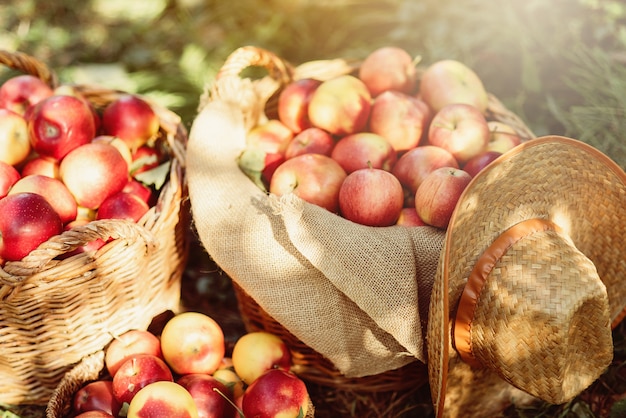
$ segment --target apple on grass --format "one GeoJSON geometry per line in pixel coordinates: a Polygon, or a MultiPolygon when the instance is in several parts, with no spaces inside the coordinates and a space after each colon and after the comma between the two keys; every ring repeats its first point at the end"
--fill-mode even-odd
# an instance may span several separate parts
{"type": "Polygon", "coordinates": [[[308,107],[308,114],[311,125],[325,130],[332,135],[340,137],[362,131],[366,128],[371,108],[371,95],[365,84],[361,80],[354,76],[346,74],[335,77],[322,82],[312,94],[308,107]]]}
{"type": "Polygon", "coordinates": [[[139,390],[151,383],[159,381],[168,381],[173,382],[174,378],[171,370],[161,357],[150,354],[136,354],[128,357],[122,363],[115,374],[112,378],[112,387],[115,398],[122,403],[130,403],[139,390]]]}
{"type": "Polygon", "coordinates": [[[197,408],[199,418],[219,418],[232,415],[236,410],[232,405],[233,399],[230,391],[226,385],[212,375],[201,373],[193,373],[181,376],[175,381],[180,385],[186,389],[191,395],[197,408]]]}
{"type": "Polygon", "coordinates": [[[94,138],[96,131],[92,113],[90,109],[83,100],[73,96],[61,95],[53,95],[37,103],[29,113],[28,119],[29,123],[29,132],[32,149],[40,155],[47,155],[59,160],[63,159],[69,152],[82,145],[89,143],[94,138]]]}
{"type": "Polygon", "coordinates": [[[387,139],[394,149],[400,153],[417,147],[428,132],[428,126],[432,116],[429,108],[424,101],[416,97],[394,91],[387,91],[380,94],[374,101],[372,105],[369,124],[369,130],[387,139]]]}
{"type": "Polygon", "coordinates": [[[67,187],[61,180],[43,175],[35,174],[22,177],[15,183],[9,192],[9,195],[19,193],[27,192],[36,193],[43,196],[58,214],[63,224],[69,223],[77,218],[77,203],[73,196],[67,187]]]}
{"type": "Polygon", "coordinates": [[[335,140],[329,133],[322,129],[314,127],[310,127],[303,130],[294,136],[292,140],[288,144],[285,150],[284,155],[285,159],[289,159],[302,154],[311,153],[315,153],[330,156],[331,153],[335,144],[335,140]]]}
{"type": "Polygon", "coordinates": [[[119,219],[128,220],[134,222],[138,222],[150,209],[149,205],[140,197],[136,194],[128,192],[121,191],[106,198],[100,205],[97,210],[96,215],[96,220],[107,219],[119,219]]]}
{"type": "Polygon", "coordinates": [[[339,191],[339,200],[340,214],[345,218],[356,223],[369,226],[390,226],[396,223],[404,204],[404,191],[398,179],[388,171],[375,168],[363,168],[348,174],[339,191]]]}
{"type": "Polygon", "coordinates": [[[304,78],[292,82],[285,86],[279,95],[278,102],[278,117],[281,122],[296,134],[312,126],[308,114],[308,107],[310,100],[312,94],[322,81],[311,78],[304,78]]]}
{"type": "Polygon", "coordinates": [[[105,366],[110,375],[114,376],[121,365],[126,359],[133,355],[140,354],[150,354],[162,358],[160,341],[157,336],[146,330],[136,329],[132,329],[114,338],[105,350],[105,366]]]}
{"type": "Polygon", "coordinates": [[[25,114],[27,109],[44,99],[53,95],[53,89],[41,79],[33,75],[27,74],[21,74],[10,78],[0,85],[0,108],[5,108],[21,115],[25,114]]]}
{"type": "Polygon", "coordinates": [[[198,410],[192,396],[186,389],[176,382],[166,381],[160,381],[149,384],[138,391],[129,404],[126,418],[163,418],[167,417],[186,418],[199,418],[198,410]]]}
{"type": "Polygon", "coordinates": [[[242,399],[242,412],[245,417],[258,417],[268,418],[291,417],[305,417],[309,408],[310,398],[305,383],[293,373],[282,369],[270,369],[260,376],[247,387],[242,399]]]}
{"type": "Polygon", "coordinates": [[[339,190],[347,174],[338,162],[327,156],[320,154],[304,154],[285,161],[276,168],[270,182],[269,192],[278,196],[291,193],[308,202],[319,206],[335,213],[339,211],[338,200],[339,190]]]}
{"type": "Polygon", "coordinates": [[[464,190],[473,178],[468,173],[460,169],[451,167],[443,167],[435,170],[426,177],[418,189],[415,196],[415,208],[420,218],[429,225],[442,229],[446,229],[453,212],[460,197],[464,190]]]}
{"type": "Polygon", "coordinates": [[[342,137],[336,143],[330,155],[331,158],[338,162],[348,175],[357,170],[370,167],[391,171],[398,158],[396,151],[386,138],[371,132],[361,132],[342,137]]]}
{"type": "Polygon", "coordinates": [[[61,178],[77,201],[78,205],[90,209],[97,209],[106,198],[121,191],[126,185],[129,179],[128,166],[124,158],[114,145],[103,143],[88,143],[77,148],[70,152],[60,163],[60,174],[61,178]]]}
{"type": "Polygon", "coordinates": [[[44,242],[63,231],[63,224],[58,214],[43,196],[35,193],[17,193],[0,199],[0,259],[7,261],[13,261],[20,260],[44,242]]]}
{"type": "Polygon", "coordinates": [[[421,145],[404,153],[398,160],[391,171],[397,178],[410,195],[414,196],[417,189],[427,175],[436,169],[442,167],[452,167],[459,168],[458,162],[450,152],[440,147],[432,145],[421,145]]]}
{"type": "Polygon", "coordinates": [[[17,165],[25,161],[30,154],[31,150],[31,145],[29,135],[28,124],[25,118],[21,115],[8,109],[0,108],[0,161],[4,162],[11,165],[17,165]]]}
{"type": "Polygon", "coordinates": [[[412,94],[417,84],[417,72],[414,60],[407,51],[399,47],[393,46],[383,46],[369,53],[360,65],[358,76],[364,83],[371,93],[372,97],[376,97],[386,91],[396,91],[408,94],[412,94]]]}
{"type": "Polygon", "coordinates": [[[257,378],[266,371],[270,369],[277,368],[288,370],[291,368],[292,364],[291,354],[287,345],[279,336],[265,331],[257,331],[244,334],[237,340],[233,348],[232,357],[234,371],[246,384],[250,384],[257,378]]]}
{"type": "Polygon", "coordinates": [[[53,178],[60,179],[60,169],[59,171],[60,164],[58,160],[48,156],[37,155],[32,158],[27,160],[22,167],[20,172],[23,177],[30,175],[44,175],[53,178]]]}
{"type": "Polygon", "coordinates": [[[495,151],[503,154],[521,143],[521,138],[514,128],[510,124],[498,121],[492,120],[487,122],[490,133],[490,137],[486,149],[488,151],[495,151]]]}
{"type": "Polygon", "coordinates": [[[133,152],[158,134],[160,126],[160,119],[150,104],[142,98],[133,94],[123,94],[108,104],[103,111],[101,121],[103,134],[118,137],[125,141],[133,152]]]}
{"type": "Polygon", "coordinates": [[[0,199],[6,196],[11,188],[21,177],[20,173],[14,166],[0,160],[0,199]]]}
{"type": "Polygon", "coordinates": [[[429,127],[428,136],[428,143],[445,149],[450,152],[461,165],[482,152],[486,149],[490,136],[489,129],[486,118],[477,108],[471,105],[462,103],[454,103],[445,106],[434,115],[429,127]]]}
{"type": "Polygon", "coordinates": [[[496,151],[491,151],[487,150],[471,159],[464,164],[463,169],[465,171],[473,177],[474,177],[483,169],[493,161],[499,157],[503,153],[496,151]]]}
{"type": "Polygon", "coordinates": [[[122,407],[122,403],[117,400],[113,394],[113,385],[111,380],[96,380],[81,387],[74,395],[72,399],[72,409],[73,413],[77,414],[89,411],[99,410],[117,417],[122,407]]]}
{"type": "Polygon", "coordinates": [[[427,103],[435,114],[437,112],[447,105],[454,103],[463,103],[471,105],[477,108],[481,113],[485,114],[488,104],[488,94],[481,79],[470,67],[459,61],[451,59],[443,59],[435,62],[427,67],[421,77],[419,85],[419,96],[427,103]]]}
{"type": "Polygon", "coordinates": [[[218,368],[225,354],[225,344],[223,330],[215,320],[209,316],[198,312],[187,311],[176,315],[165,324],[161,334],[161,348],[163,357],[172,370],[178,374],[202,373],[211,374],[218,368]]]}

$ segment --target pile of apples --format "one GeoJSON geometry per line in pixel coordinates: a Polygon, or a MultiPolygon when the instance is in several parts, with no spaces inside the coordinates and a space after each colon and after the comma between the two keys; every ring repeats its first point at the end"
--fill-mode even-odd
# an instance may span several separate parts
{"type": "Polygon", "coordinates": [[[312,78],[298,79],[285,86],[278,96],[277,114],[250,130],[246,139],[246,148],[238,159],[239,167],[263,189],[278,196],[291,193],[354,222],[370,226],[404,225],[409,226],[429,225],[445,229],[460,195],[470,181],[479,171],[496,158],[519,144],[521,139],[514,127],[500,121],[488,119],[488,94],[479,76],[465,64],[451,59],[436,61],[418,74],[416,62],[403,48],[385,46],[371,52],[363,61],[356,73],[340,75],[323,81],[312,78]]]}
{"type": "Polygon", "coordinates": [[[106,372],[100,379],[85,384],[73,395],[71,413],[76,418],[138,417],[235,418],[253,417],[260,418],[304,418],[312,407],[306,386],[303,381],[290,371],[292,364],[291,352],[280,337],[264,331],[246,333],[236,341],[230,357],[226,356],[223,330],[213,318],[200,312],[187,311],[174,316],[166,322],[159,337],[146,330],[130,330],[116,338],[106,347],[104,360],[106,372]]]}
{"type": "MultiPolygon", "coordinates": [[[[149,103],[137,95],[121,94],[101,109],[97,109],[78,89],[68,84],[53,88],[34,75],[22,74],[7,79],[0,87],[0,262],[19,260],[50,238],[76,226],[98,219],[127,219],[136,222],[154,205],[157,195],[153,173],[164,173],[157,168],[168,163],[168,155],[156,141],[160,126],[159,118],[149,103]]],[[[77,249],[74,253],[83,251],[88,247],[95,249],[104,244],[101,239],[77,249]]]]}

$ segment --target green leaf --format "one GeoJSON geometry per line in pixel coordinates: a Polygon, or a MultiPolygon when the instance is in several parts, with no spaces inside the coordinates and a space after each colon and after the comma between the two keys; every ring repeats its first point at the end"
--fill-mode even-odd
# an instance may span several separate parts
{"type": "Polygon", "coordinates": [[[241,153],[237,160],[240,169],[263,191],[268,191],[263,181],[262,172],[265,167],[265,159],[266,153],[261,150],[250,148],[248,148],[241,153]]]}
{"type": "Polygon", "coordinates": [[[157,191],[162,187],[166,180],[167,180],[170,169],[171,161],[166,161],[166,162],[154,168],[138,174],[134,176],[136,179],[149,186],[153,184],[157,191]]]}

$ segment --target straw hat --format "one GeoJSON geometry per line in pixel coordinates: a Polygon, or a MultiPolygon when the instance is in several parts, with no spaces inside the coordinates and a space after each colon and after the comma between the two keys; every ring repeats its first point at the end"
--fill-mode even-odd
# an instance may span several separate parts
{"type": "Polygon", "coordinates": [[[530,141],[505,154],[475,177],[461,197],[448,227],[431,299],[427,340],[429,377],[433,402],[438,416],[485,415],[485,405],[500,408],[516,396],[537,398],[556,404],[567,402],[585,389],[604,372],[613,358],[612,328],[623,318],[626,296],[626,173],[601,152],[579,141],[551,135],[530,141]]]}

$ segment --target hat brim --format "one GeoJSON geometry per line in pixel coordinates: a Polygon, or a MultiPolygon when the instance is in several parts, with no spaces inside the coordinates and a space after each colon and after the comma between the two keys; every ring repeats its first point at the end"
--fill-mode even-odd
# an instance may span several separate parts
{"type": "MultiPolygon", "coordinates": [[[[616,163],[596,149],[578,140],[559,136],[546,136],[526,142],[498,158],[475,177],[462,194],[448,226],[431,297],[427,335],[428,365],[432,399],[439,417],[444,410],[451,351],[450,313],[455,311],[467,279],[477,259],[502,232],[522,221],[535,218],[547,219],[555,223],[571,238],[578,249],[594,263],[608,293],[611,320],[614,326],[623,318],[626,304],[626,285],[622,284],[626,271],[626,222],[626,174],[616,163]]],[[[491,389],[482,386],[481,390],[502,391],[492,385],[510,385],[498,379],[490,379],[491,389]]],[[[473,369],[467,366],[467,373],[473,373],[473,369]]]]}

